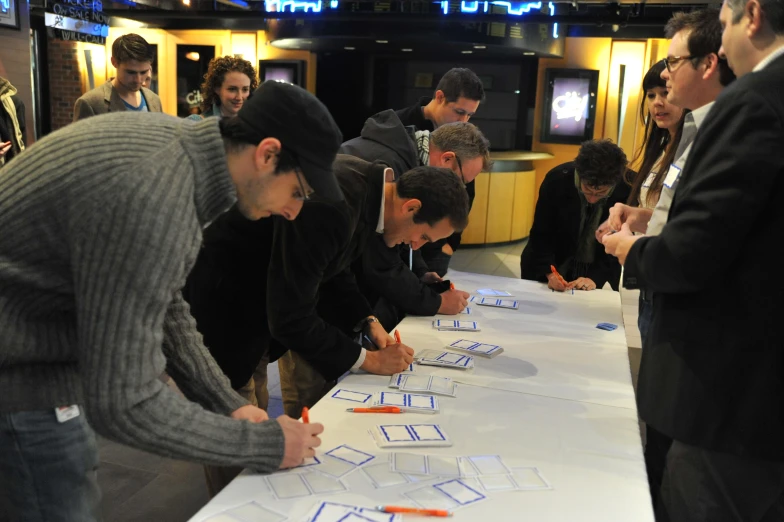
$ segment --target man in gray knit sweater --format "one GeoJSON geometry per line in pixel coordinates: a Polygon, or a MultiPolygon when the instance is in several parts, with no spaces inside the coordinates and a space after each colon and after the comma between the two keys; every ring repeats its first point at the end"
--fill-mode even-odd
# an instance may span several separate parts
{"type": "Polygon", "coordinates": [[[37,142],[0,172],[0,519],[19,521],[89,521],[98,519],[97,450],[93,429],[114,440],[158,454],[207,464],[245,466],[265,473],[300,464],[320,443],[321,424],[301,424],[285,415],[269,422],[265,412],[248,404],[236,394],[203,345],[180,291],[200,247],[203,228],[235,203],[247,218],[256,219],[278,213],[294,220],[309,192],[333,198],[343,198],[330,169],[342,136],[325,107],[304,89],[269,81],[258,89],[234,120],[209,119],[196,123],[158,114],[110,114],[78,122],[37,142]],[[157,378],[166,369],[188,399],[183,399],[157,378]]]}

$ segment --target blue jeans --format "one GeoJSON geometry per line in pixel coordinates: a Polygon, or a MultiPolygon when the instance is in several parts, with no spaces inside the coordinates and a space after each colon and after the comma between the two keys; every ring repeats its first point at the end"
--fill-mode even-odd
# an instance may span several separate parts
{"type": "Polygon", "coordinates": [[[101,496],[97,481],[97,471],[99,460],[96,439],[83,414],[62,423],[58,422],[53,409],[12,413],[0,413],[0,518],[17,522],[63,522],[78,521],[90,522],[100,520],[99,505],[101,496]]]}
{"type": "Polygon", "coordinates": [[[641,290],[639,300],[638,327],[640,332],[643,348],[645,345],[645,341],[649,331],[652,319],[652,307],[651,294],[641,290]]]}

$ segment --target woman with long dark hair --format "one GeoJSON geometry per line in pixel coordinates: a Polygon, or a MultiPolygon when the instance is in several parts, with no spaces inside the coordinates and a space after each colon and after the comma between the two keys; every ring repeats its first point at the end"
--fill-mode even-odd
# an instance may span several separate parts
{"type": "Polygon", "coordinates": [[[637,206],[652,209],[656,206],[669,166],[673,161],[680,140],[684,110],[667,102],[667,89],[661,74],[665,67],[664,62],[660,60],[650,68],[643,80],[644,97],[640,107],[640,119],[645,122],[645,140],[630,164],[639,166],[636,173],[629,171],[634,177],[627,180],[632,188],[628,202],[629,206],[637,206]]]}

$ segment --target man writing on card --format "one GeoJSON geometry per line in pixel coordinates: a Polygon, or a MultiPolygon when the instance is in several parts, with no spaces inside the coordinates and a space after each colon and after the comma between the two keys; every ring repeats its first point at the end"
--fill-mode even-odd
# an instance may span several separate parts
{"type": "Polygon", "coordinates": [[[549,288],[560,292],[570,289],[589,291],[603,286],[608,282],[617,291],[620,277],[620,265],[595,242],[594,231],[607,216],[609,208],[617,202],[627,200],[630,188],[621,181],[627,169],[627,158],[620,148],[608,140],[594,140],[583,143],[575,160],[552,169],[546,176],[541,186],[529,241],[521,256],[521,278],[548,283],[549,288]]]}
{"type": "Polygon", "coordinates": [[[111,439],[164,456],[205,463],[242,466],[263,472],[299,465],[320,443],[321,424],[304,425],[284,415],[270,422],[265,412],[239,397],[207,351],[180,291],[199,251],[204,227],[235,203],[248,220],[281,214],[294,219],[302,207],[301,199],[314,191],[328,199],[342,197],[330,168],[342,136],[325,107],[304,89],[276,81],[263,84],[233,120],[210,119],[195,123],[160,114],[108,114],[75,123],[40,140],[4,168],[0,180],[0,228],[8,232],[0,243],[0,482],[0,517],[16,521],[92,521],[100,519],[100,492],[97,481],[98,451],[94,430],[111,439]],[[299,144],[274,137],[280,127],[294,121],[313,134],[300,133],[305,154],[294,156],[299,144]],[[158,380],[164,369],[174,378],[185,398],[158,380]],[[313,142],[329,144],[313,153],[313,142]]]}
{"type": "MultiPolygon", "coordinates": [[[[666,26],[665,33],[671,40],[662,77],[666,82],[669,103],[691,110],[685,117],[681,140],[676,153],[675,160],[664,181],[660,198],[653,212],[618,203],[611,209],[608,221],[597,232],[597,238],[604,241],[607,252],[614,255],[624,262],[628,249],[639,236],[633,236],[631,232],[640,232],[650,236],[658,236],[667,222],[672,202],[698,130],[721,93],[735,78],[726,61],[719,57],[721,42],[721,27],[716,9],[704,9],[699,11],[676,13],[666,26]],[[619,232],[604,236],[610,228],[619,232]],[[683,60],[682,56],[694,56],[683,60]]],[[[672,442],[671,437],[660,432],[655,425],[646,424],[645,460],[654,504],[658,504],[666,457],[672,442]]],[[[641,307],[640,320],[649,325],[654,323],[653,291],[643,286],[640,290],[642,302],[650,304],[646,307],[641,307]]]]}
{"type": "MultiPolygon", "coordinates": [[[[400,285],[400,273],[407,270],[394,247],[402,242],[416,248],[462,229],[467,221],[467,196],[460,180],[448,170],[422,166],[408,172],[393,183],[391,170],[382,164],[372,164],[356,158],[340,155],[332,166],[346,200],[338,203],[316,198],[306,202],[296,222],[276,218],[262,222],[248,222],[232,211],[219,218],[205,231],[205,245],[185,289],[206,344],[236,389],[253,394],[252,373],[261,359],[278,360],[285,411],[293,416],[318,401],[339,376],[350,370],[389,375],[402,371],[413,361],[413,350],[391,338],[372,314],[372,307],[359,288],[358,281],[379,287],[400,285]],[[366,339],[365,349],[357,342],[358,338],[366,339]]],[[[212,472],[211,486],[218,490],[231,478],[228,470],[212,472]]],[[[418,284],[410,292],[421,292],[418,284]]]]}

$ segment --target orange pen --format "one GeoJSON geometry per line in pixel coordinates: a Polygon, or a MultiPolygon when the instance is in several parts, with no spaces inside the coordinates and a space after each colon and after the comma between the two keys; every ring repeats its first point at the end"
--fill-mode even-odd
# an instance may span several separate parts
{"type": "Polygon", "coordinates": [[[452,513],[446,510],[430,509],[422,509],[405,507],[389,506],[377,506],[376,510],[387,513],[415,514],[420,515],[440,517],[451,517],[452,513]]]}
{"type": "Polygon", "coordinates": [[[395,330],[394,333],[394,337],[398,345],[402,343],[400,334],[399,334],[398,330],[395,330]]]}
{"type": "Polygon", "coordinates": [[[553,264],[550,267],[553,274],[557,276],[560,281],[564,286],[568,286],[568,284],[565,279],[561,276],[553,264]]]}
{"type": "Polygon", "coordinates": [[[450,288],[451,290],[455,290],[455,286],[453,282],[452,284],[450,281],[450,288]]]}
{"type": "Polygon", "coordinates": [[[303,407],[301,418],[302,418],[303,423],[308,424],[309,424],[309,410],[307,407],[303,407]]]}
{"type": "Polygon", "coordinates": [[[388,407],[366,408],[350,408],[346,410],[347,412],[362,413],[403,413],[403,411],[400,407],[390,406],[388,407]]]}

